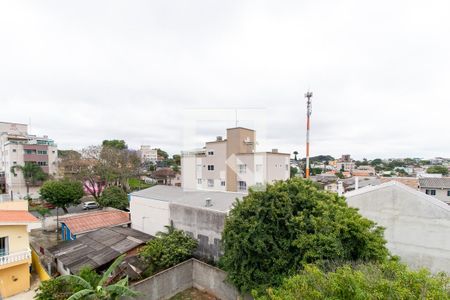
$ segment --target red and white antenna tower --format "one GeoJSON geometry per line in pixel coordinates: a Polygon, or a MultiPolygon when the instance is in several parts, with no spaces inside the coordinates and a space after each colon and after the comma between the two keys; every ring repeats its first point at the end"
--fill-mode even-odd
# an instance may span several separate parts
{"type": "Polygon", "coordinates": [[[305,177],[308,178],[310,177],[310,145],[309,141],[310,133],[310,118],[312,111],[312,104],[311,99],[313,95],[313,93],[309,91],[305,94],[305,98],[307,98],[307,124],[306,143],[306,172],[305,177]]]}

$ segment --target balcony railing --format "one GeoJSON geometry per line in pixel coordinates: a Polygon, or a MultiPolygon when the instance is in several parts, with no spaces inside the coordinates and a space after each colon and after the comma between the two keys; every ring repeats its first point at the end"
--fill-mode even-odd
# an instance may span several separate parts
{"type": "Polygon", "coordinates": [[[18,262],[24,260],[29,260],[31,257],[31,250],[29,249],[27,250],[15,252],[7,255],[0,256],[0,266],[12,263],[18,262]]]}

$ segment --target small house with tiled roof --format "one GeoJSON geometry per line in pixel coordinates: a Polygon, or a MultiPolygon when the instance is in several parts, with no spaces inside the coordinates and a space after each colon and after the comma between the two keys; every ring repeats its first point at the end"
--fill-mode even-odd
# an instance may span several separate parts
{"type": "Polygon", "coordinates": [[[114,227],[121,226],[128,227],[130,223],[130,218],[129,213],[119,210],[107,210],[85,213],[67,217],[61,219],[61,224],[62,240],[75,240],[78,236],[103,228],[114,227]]]}

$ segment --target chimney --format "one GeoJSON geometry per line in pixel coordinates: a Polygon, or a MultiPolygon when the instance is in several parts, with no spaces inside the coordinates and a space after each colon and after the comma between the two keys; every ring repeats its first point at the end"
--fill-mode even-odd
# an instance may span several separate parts
{"type": "Polygon", "coordinates": [[[216,141],[222,141],[223,140],[222,136],[217,136],[216,139],[216,141]]]}
{"type": "Polygon", "coordinates": [[[205,205],[205,207],[211,207],[213,205],[212,202],[211,198],[206,198],[205,205]]]}
{"type": "Polygon", "coordinates": [[[278,153],[278,149],[274,148],[273,150],[272,148],[272,153],[278,153]]]}

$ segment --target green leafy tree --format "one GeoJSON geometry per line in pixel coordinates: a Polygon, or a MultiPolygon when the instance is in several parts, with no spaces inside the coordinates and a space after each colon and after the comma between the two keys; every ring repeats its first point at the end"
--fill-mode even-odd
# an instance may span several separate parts
{"type": "Polygon", "coordinates": [[[65,275],[43,282],[40,287],[35,299],[40,300],[57,300],[62,299],[73,300],[84,299],[107,300],[121,299],[123,297],[135,297],[139,294],[128,287],[128,276],[112,284],[110,277],[115,269],[117,268],[124,259],[125,255],[120,256],[122,257],[117,258],[105,272],[100,276],[94,271],[88,268],[82,269],[78,275],[65,275]]]}
{"type": "Polygon", "coordinates": [[[373,160],[369,163],[373,166],[378,166],[383,164],[382,160],[379,158],[373,160]]]}
{"type": "Polygon", "coordinates": [[[148,242],[140,251],[140,256],[143,261],[149,264],[149,268],[146,272],[152,274],[161,270],[167,269],[192,257],[193,254],[198,245],[196,240],[180,230],[175,229],[173,226],[166,226],[168,232],[159,232],[157,235],[158,237],[148,242]]]}
{"type": "Polygon", "coordinates": [[[159,148],[156,148],[157,152],[157,155],[162,157],[165,160],[167,160],[169,157],[168,153],[165,151],[159,148]]]}
{"type": "Polygon", "coordinates": [[[290,170],[290,178],[291,178],[295,177],[298,173],[298,168],[292,167],[291,165],[290,170]]]}
{"type": "Polygon", "coordinates": [[[121,188],[116,186],[112,186],[105,188],[105,189],[100,197],[97,201],[100,206],[105,207],[112,207],[118,209],[123,209],[127,208],[129,204],[128,201],[128,196],[126,192],[121,188]]]}
{"type": "Polygon", "coordinates": [[[302,269],[303,265],[310,263],[325,263],[329,261],[383,261],[388,254],[383,236],[383,229],[371,221],[360,216],[356,209],[348,207],[344,198],[336,194],[319,190],[311,181],[295,178],[267,185],[266,191],[252,191],[241,201],[237,201],[226,220],[222,238],[224,254],[220,262],[223,269],[228,272],[228,279],[243,292],[279,285],[284,277],[302,269]]]}
{"type": "Polygon", "coordinates": [[[173,160],[176,165],[180,166],[181,164],[181,156],[178,154],[174,154],[172,157],[173,160]]]}
{"type": "Polygon", "coordinates": [[[39,181],[43,181],[47,178],[47,174],[43,171],[41,167],[35,163],[27,162],[22,166],[20,165],[15,165],[11,167],[10,172],[15,176],[17,175],[16,171],[20,171],[22,174],[25,182],[27,194],[27,198],[29,198],[29,190],[30,186],[35,184],[39,181]]]}
{"type": "Polygon", "coordinates": [[[65,179],[63,180],[54,180],[48,181],[44,183],[40,190],[40,194],[42,199],[58,207],[63,209],[66,214],[68,212],[67,207],[71,205],[76,205],[80,203],[80,199],[84,196],[83,185],[78,181],[65,179]]]}
{"type": "Polygon", "coordinates": [[[347,264],[327,273],[315,265],[308,265],[298,274],[286,279],[280,287],[273,289],[269,289],[264,293],[255,293],[255,300],[274,300],[297,299],[307,300],[326,299],[352,299],[356,300],[395,299],[450,299],[450,279],[444,274],[432,275],[426,270],[412,271],[402,264],[394,260],[379,264],[370,263],[353,265],[347,264]]]}
{"type": "Polygon", "coordinates": [[[448,168],[447,167],[436,165],[438,166],[432,166],[427,169],[427,173],[432,174],[441,174],[445,176],[449,174],[448,168]]]}
{"type": "Polygon", "coordinates": [[[105,147],[109,147],[114,148],[120,150],[124,150],[129,148],[124,140],[119,140],[115,139],[113,140],[105,140],[102,142],[102,146],[105,147]]]}

